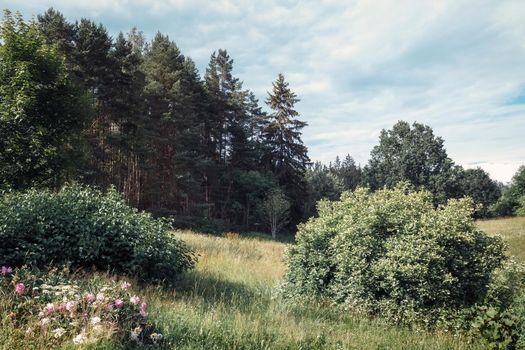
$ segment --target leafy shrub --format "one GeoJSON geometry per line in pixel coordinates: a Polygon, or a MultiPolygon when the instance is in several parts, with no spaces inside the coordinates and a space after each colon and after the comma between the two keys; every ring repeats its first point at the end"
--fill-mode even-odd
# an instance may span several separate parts
{"type": "Polygon", "coordinates": [[[459,309],[483,301],[493,272],[504,260],[504,245],[501,239],[489,237],[477,228],[472,219],[472,203],[470,199],[451,200],[445,205],[434,208],[431,194],[427,192],[412,192],[403,184],[392,190],[385,189],[372,193],[365,189],[359,189],[352,193],[344,193],[340,201],[319,203],[319,216],[300,226],[296,239],[297,243],[287,254],[288,271],[284,288],[285,295],[297,298],[325,298],[373,314],[380,314],[398,322],[409,322],[414,318],[433,323],[437,320],[442,309],[459,309]]]}
{"type": "Polygon", "coordinates": [[[491,349],[525,349],[525,265],[509,260],[503,267],[496,270],[492,281],[489,286],[484,300],[478,304],[452,313],[443,319],[443,326],[465,332],[478,339],[482,338],[486,340],[491,349]]]}
{"type": "Polygon", "coordinates": [[[14,269],[3,265],[0,275],[0,313],[3,331],[13,333],[10,338],[28,345],[36,342],[40,347],[47,346],[55,348],[61,345],[86,344],[94,344],[101,340],[117,337],[130,343],[142,343],[159,344],[163,336],[154,332],[154,328],[148,318],[147,305],[143,299],[133,293],[129,282],[95,278],[77,278],[69,274],[67,270],[56,270],[42,271],[25,267],[14,269]]]}
{"type": "Polygon", "coordinates": [[[0,264],[44,266],[50,263],[70,263],[73,267],[95,268],[105,270],[109,268],[114,271],[132,274],[142,278],[169,279],[194,265],[194,256],[185,244],[170,235],[167,221],[153,219],[150,215],[129,207],[116,191],[110,190],[106,193],[87,187],[74,185],[63,188],[60,192],[30,190],[26,192],[13,192],[4,194],[0,199],[0,239],[3,243],[0,247],[0,264]]]}
{"type": "Polygon", "coordinates": [[[518,205],[519,205],[517,209],[515,210],[515,214],[519,216],[525,216],[525,195],[524,195],[520,197],[518,201],[518,205]]]}

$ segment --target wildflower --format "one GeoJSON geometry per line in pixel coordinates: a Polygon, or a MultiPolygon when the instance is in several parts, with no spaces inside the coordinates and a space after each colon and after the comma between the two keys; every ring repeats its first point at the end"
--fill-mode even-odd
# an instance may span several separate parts
{"type": "Polygon", "coordinates": [[[73,302],[67,301],[64,305],[65,310],[70,312],[74,311],[75,306],[73,302]]]}
{"type": "Polygon", "coordinates": [[[55,312],[56,310],[57,312],[55,305],[52,303],[48,303],[45,308],[45,309],[47,313],[47,314],[51,314],[55,312]]]}
{"type": "Polygon", "coordinates": [[[67,331],[63,328],[57,328],[52,331],[54,337],[57,338],[57,339],[62,337],[66,332],[67,331]]]}
{"type": "Polygon", "coordinates": [[[163,339],[163,335],[159,333],[152,333],[150,336],[151,339],[155,345],[163,339]]]}
{"type": "Polygon", "coordinates": [[[115,307],[119,308],[119,309],[123,307],[124,303],[123,300],[119,299],[116,299],[114,303],[115,307]]]}
{"type": "Polygon", "coordinates": [[[58,311],[61,312],[65,312],[66,310],[66,308],[65,303],[63,303],[58,307],[58,311]]]}
{"type": "Polygon", "coordinates": [[[34,334],[34,330],[30,327],[28,327],[25,332],[26,335],[29,336],[33,336],[34,334]]]}
{"type": "Polygon", "coordinates": [[[114,307],[113,304],[108,304],[106,307],[107,311],[112,311],[114,307]]]}
{"type": "Polygon", "coordinates": [[[137,296],[135,295],[130,298],[130,302],[135,305],[138,305],[140,302],[140,298],[137,296]]]}
{"type": "Polygon", "coordinates": [[[79,334],[73,338],[73,342],[76,344],[82,344],[86,342],[87,340],[87,336],[82,333],[80,334],[79,334]]]}
{"type": "Polygon", "coordinates": [[[0,272],[1,274],[6,275],[4,274],[12,273],[12,271],[13,271],[11,267],[2,266],[0,272]]]}
{"type": "Polygon", "coordinates": [[[96,316],[94,317],[92,317],[90,321],[90,322],[92,325],[96,325],[101,322],[101,318],[96,316]]]}
{"type": "Polygon", "coordinates": [[[135,327],[130,333],[130,338],[136,342],[140,342],[140,341],[139,337],[142,331],[142,328],[140,327],[135,327]]]}
{"type": "Polygon", "coordinates": [[[43,318],[40,322],[40,324],[42,327],[46,327],[50,322],[50,319],[46,317],[47,318],[43,318]]]}
{"type": "Polygon", "coordinates": [[[123,283],[122,281],[121,288],[125,290],[126,290],[130,288],[131,286],[131,284],[129,282],[125,281],[123,283]]]}
{"type": "Polygon", "coordinates": [[[25,286],[23,283],[19,283],[15,285],[15,292],[18,294],[23,294],[25,290],[26,287],[25,286]]]}
{"type": "Polygon", "coordinates": [[[97,301],[103,302],[105,299],[105,295],[102,293],[97,293],[96,298],[97,301]]]}
{"type": "Polygon", "coordinates": [[[143,302],[140,306],[140,312],[141,316],[146,317],[148,314],[146,310],[147,308],[147,304],[143,302]]]}
{"type": "Polygon", "coordinates": [[[85,295],[85,299],[90,303],[94,302],[96,299],[95,295],[91,293],[89,293],[85,295]]]}

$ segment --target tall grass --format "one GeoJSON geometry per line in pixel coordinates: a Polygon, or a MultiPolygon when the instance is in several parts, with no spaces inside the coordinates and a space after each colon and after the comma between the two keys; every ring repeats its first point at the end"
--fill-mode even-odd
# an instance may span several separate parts
{"type": "Polygon", "coordinates": [[[508,251],[511,256],[522,262],[525,262],[525,217],[514,217],[512,218],[507,218],[487,220],[478,221],[478,224],[481,229],[490,234],[502,236],[501,237],[505,240],[508,245],[508,251]]]}
{"type": "MultiPolygon", "coordinates": [[[[154,320],[156,328],[165,335],[164,348],[173,349],[488,349],[481,341],[470,341],[464,337],[442,332],[431,333],[421,330],[389,326],[378,320],[365,319],[326,305],[294,306],[282,302],[275,291],[285,272],[283,254],[289,243],[276,242],[259,238],[246,238],[233,233],[220,237],[200,234],[187,231],[177,231],[172,233],[197,251],[199,259],[195,270],[184,274],[174,288],[150,284],[135,288],[136,292],[144,295],[150,306],[150,319],[154,320]]],[[[481,228],[492,234],[500,234],[509,242],[512,254],[525,259],[520,247],[525,247],[525,218],[478,222],[481,228]]],[[[38,344],[18,344],[9,337],[9,328],[4,319],[0,336],[0,349],[41,349],[38,344]]],[[[111,340],[88,347],[92,349],[129,349],[131,345],[111,340]]],[[[73,344],[64,344],[63,349],[74,348],[73,344]]]]}
{"type": "Polygon", "coordinates": [[[234,234],[221,237],[178,231],[174,235],[186,242],[200,254],[196,271],[186,274],[174,290],[150,287],[145,289],[152,306],[151,314],[169,340],[167,346],[179,349],[470,349],[482,349],[482,344],[468,344],[466,339],[445,333],[428,333],[424,331],[387,326],[378,321],[366,320],[326,306],[293,307],[281,302],[274,292],[285,271],[283,253],[288,244],[256,239],[242,238],[234,234]]]}

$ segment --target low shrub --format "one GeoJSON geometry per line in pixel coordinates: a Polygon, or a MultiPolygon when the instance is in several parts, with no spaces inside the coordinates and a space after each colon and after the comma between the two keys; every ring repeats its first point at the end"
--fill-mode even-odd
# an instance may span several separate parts
{"type": "Polygon", "coordinates": [[[24,192],[12,192],[3,194],[0,199],[0,265],[9,263],[15,266],[29,265],[34,267],[66,263],[76,267],[93,268],[130,274],[147,279],[171,279],[194,265],[194,255],[184,243],[171,236],[169,222],[159,219],[154,219],[149,215],[128,206],[120,195],[113,189],[104,192],[92,188],[73,185],[63,188],[59,193],[46,190],[31,190],[24,192]]]}
{"type": "Polygon", "coordinates": [[[490,237],[478,229],[471,216],[473,205],[469,199],[451,200],[445,205],[434,208],[430,192],[413,192],[403,184],[392,190],[386,189],[371,193],[365,189],[359,189],[352,193],[344,193],[339,202],[321,202],[318,207],[319,217],[313,218],[299,227],[295,245],[287,253],[288,272],[284,286],[285,296],[297,299],[326,299],[372,315],[380,315],[398,323],[424,322],[428,324],[435,324],[445,310],[458,310],[475,305],[485,299],[494,270],[500,266],[504,259],[504,245],[501,239],[490,237]]]}
{"type": "Polygon", "coordinates": [[[89,279],[72,276],[67,270],[53,269],[46,271],[24,267],[15,269],[3,265],[0,275],[0,311],[2,331],[8,335],[9,340],[28,345],[32,344],[40,348],[79,345],[94,345],[105,339],[117,338],[121,342],[140,345],[148,344],[160,346],[163,336],[156,332],[148,317],[147,304],[143,299],[132,292],[131,284],[124,280],[119,281],[93,277],[89,279]]]}
{"type": "Polygon", "coordinates": [[[503,267],[496,270],[492,281],[489,286],[484,300],[476,305],[448,314],[441,321],[443,328],[458,330],[468,334],[477,339],[482,338],[486,340],[490,349],[525,349],[525,265],[510,260],[503,267]]]}

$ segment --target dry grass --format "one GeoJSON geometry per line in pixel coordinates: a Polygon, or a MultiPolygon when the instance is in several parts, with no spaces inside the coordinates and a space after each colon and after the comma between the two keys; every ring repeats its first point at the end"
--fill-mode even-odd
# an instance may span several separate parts
{"type": "Polygon", "coordinates": [[[499,235],[507,242],[509,254],[521,262],[525,262],[525,217],[517,217],[513,218],[508,218],[487,220],[483,220],[478,222],[479,227],[486,232],[493,235],[499,235]]]}
{"type": "Polygon", "coordinates": [[[470,349],[483,349],[481,344],[468,344],[466,339],[445,333],[431,333],[384,325],[379,322],[358,318],[350,314],[325,307],[292,307],[279,300],[275,291],[285,272],[283,257],[287,244],[265,240],[246,238],[233,234],[218,237],[183,231],[173,233],[185,241],[199,253],[199,260],[196,270],[186,275],[174,292],[150,287],[145,291],[152,302],[152,316],[170,340],[169,347],[180,349],[470,349]]]}

